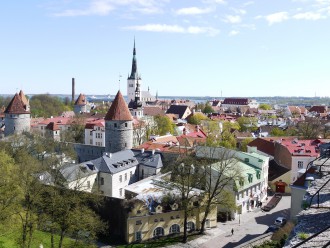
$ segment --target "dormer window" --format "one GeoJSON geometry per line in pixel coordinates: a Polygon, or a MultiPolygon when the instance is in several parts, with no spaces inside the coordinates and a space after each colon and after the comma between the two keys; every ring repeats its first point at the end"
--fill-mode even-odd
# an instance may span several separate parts
{"type": "Polygon", "coordinates": [[[252,174],[248,174],[248,179],[249,183],[252,183],[253,179],[253,175],[252,174]]]}

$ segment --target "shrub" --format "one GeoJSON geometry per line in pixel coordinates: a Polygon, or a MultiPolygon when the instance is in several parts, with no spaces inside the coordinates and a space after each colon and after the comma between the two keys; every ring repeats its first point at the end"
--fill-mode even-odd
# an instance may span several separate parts
{"type": "Polygon", "coordinates": [[[306,233],[298,233],[298,238],[302,240],[304,240],[308,238],[310,236],[306,233]]]}

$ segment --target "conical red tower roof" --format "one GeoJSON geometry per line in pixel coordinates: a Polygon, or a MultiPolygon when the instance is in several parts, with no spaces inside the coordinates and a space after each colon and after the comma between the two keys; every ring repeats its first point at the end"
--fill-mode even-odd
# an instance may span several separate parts
{"type": "Polygon", "coordinates": [[[75,103],[75,105],[86,105],[87,103],[86,98],[84,94],[80,93],[80,94],[77,99],[75,103]]]}
{"type": "Polygon", "coordinates": [[[31,112],[27,111],[26,110],[24,106],[26,106],[25,105],[22,100],[18,93],[17,92],[7,107],[4,113],[15,114],[26,114],[31,112]]]}
{"type": "Polygon", "coordinates": [[[105,117],[105,120],[112,120],[125,121],[129,121],[133,120],[133,119],[126,103],[120,91],[119,90],[110,108],[105,117]]]}
{"type": "Polygon", "coordinates": [[[22,90],[20,90],[19,95],[24,105],[24,106],[28,105],[28,101],[25,95],[22,90]]]}

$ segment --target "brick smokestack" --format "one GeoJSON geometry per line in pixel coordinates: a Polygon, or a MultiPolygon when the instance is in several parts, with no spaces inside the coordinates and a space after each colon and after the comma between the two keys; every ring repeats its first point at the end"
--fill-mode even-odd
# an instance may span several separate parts
{"type": "Polygon", "coordinates": [[[74,103],[75,99],[75,78],[72,78],[72,103],[74,103]]]}

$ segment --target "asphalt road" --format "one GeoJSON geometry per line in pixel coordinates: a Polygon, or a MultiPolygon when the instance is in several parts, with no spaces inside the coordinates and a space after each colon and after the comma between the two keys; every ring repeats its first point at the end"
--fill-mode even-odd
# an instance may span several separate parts
{"type": "MultiPolygon", "coordinates": [[[[207,248],[210,247],[223,247],[228,248],[235,247],[258,236],[263,233],[267,230],[268,226],[274,224],[275,219],[280,216],[286,217],[289,220],[290,214],[291,196],[283,196],[281,200],[276,207],[269,212],[263,212],[259,209],[255,209],[254,211],[241,215],[240,223],[239,225],[238,220],[231,221],[224,223],[218,223],[218,228],[224,232],[220,234],[199,245],[199,247],[207,248]],[[231,231],[232,227],[234,229],[234,233],[235,234],[231,235],[231,231]]],[[[190,247],[194,246],[192,243],[190,247]]]]}

